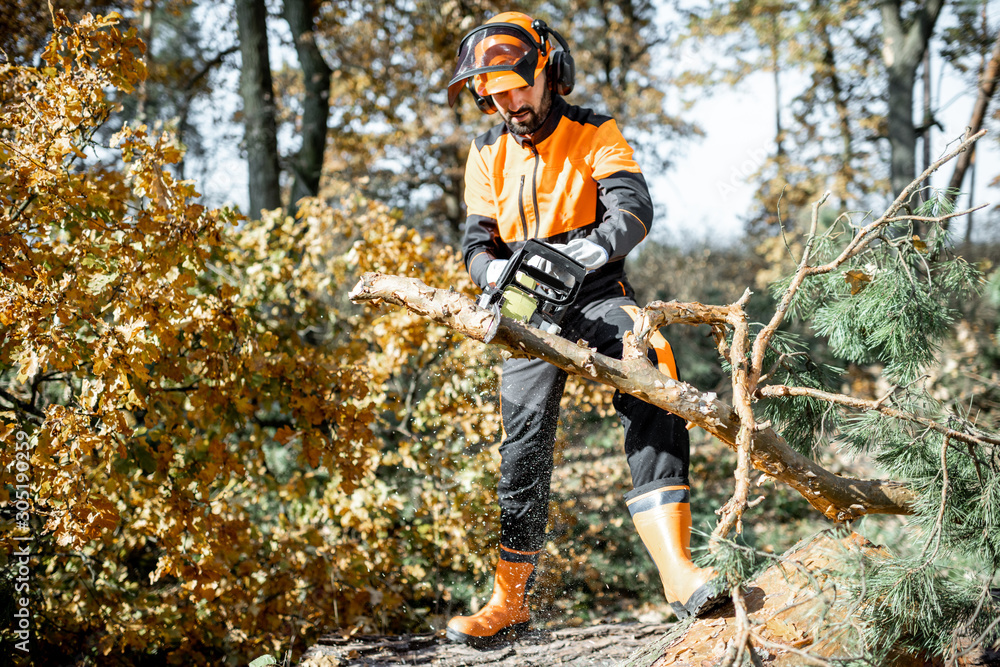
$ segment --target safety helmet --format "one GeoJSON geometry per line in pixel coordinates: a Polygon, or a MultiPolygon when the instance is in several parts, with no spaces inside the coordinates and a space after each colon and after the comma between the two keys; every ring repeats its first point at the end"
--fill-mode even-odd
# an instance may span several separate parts
{"type": "Polygon", "coordinates": [[[496,110],[489,96],[512,89],[533,85],[540,73],[548,66],[550,85],[558,94],[568,94],[573,88],[573,64],[566,41],[541,20],[535,20],[520,12],[504,12],[494,17],[465,36],[459,48],[457,65],[448,88],[448,103],[453,107],[464,84],[468,85],[480,109],[490,114],[496,110]],[[548,43],[551,34],[559,43],[563,51],[553,51],[548,43]]]}

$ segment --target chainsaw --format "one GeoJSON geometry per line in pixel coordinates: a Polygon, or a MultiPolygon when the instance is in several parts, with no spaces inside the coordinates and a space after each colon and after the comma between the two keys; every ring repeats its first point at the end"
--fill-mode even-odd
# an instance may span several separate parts
{"type": "Polygon", "coordinates": [[[486,287],[477,305],[494,312],[494,319],[485,339],[488,343],[495,334],[502,315],[549,333],[557,334],[561,331],[560,322],[565,312],[577,297],[587,272],[584,266],[558,250],[542,242],[530,238],[509,260],[494,287],[486,287]]]}

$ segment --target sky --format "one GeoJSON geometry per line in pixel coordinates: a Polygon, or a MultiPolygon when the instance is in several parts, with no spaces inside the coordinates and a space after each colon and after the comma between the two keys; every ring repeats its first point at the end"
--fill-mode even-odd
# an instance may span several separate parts
{"type": "MultiPolygon", "coordinates": [[[[775,111],[773,82],[769,72],[752,75],[740,88],[705,96],[694,106],[690,117],[697,118],[706,135],[686,150],[673,169],[661,174],[647,174],[651,191],[658,202],[670,202],[658,207],[666,213],[655,223],[667,239],[682,239],[682,243],[724,244],[740,240],[743,226],[742,219],[753,206],[754,186],[747,180],[774,149],[775,111]]],[[[934,129],[931,140],[931,159],[936,159],[952,148],[948,144],[961,137],[970,119],[977,93],[953,76],[942,78],[940,92],[932,88],[935,108],[947,105],[936,115],[944,130],[934,129]]],[[[1000,188],[988,185],[1000,172],[1000,127],[992,121],[985,126],[991,132],[978,142],[974,193],[976,205],[985,203],[1000,204],[1000,188]]],[[[994,214],[982,212],[974,222],[974,238],[996,237],[994,214]]],[[[933,187],[946,187],[954,166],[953,161],[943,166],[930,181],[933,187]]],[[[963,191],[968,193],[972,175],[967,173],[963,191]]],[[[954,228],[957,235],[964,235],[964,222],[954,228]]],[[[918,143],[918,168],[922,149],[918,143]]],[[[917,100],[923,99],[918,85],[917,100]]],[[[914,118],[920,118],[923,111],[918,111],[914,118]]]]}
{"type": "MultiPolygon", "coordinates": [[[[748,180],[774,148],[775,106],[772,75],[762,71],[747,78],[737,89],[723,88],[702,97],[684,116],[698,121],[705,135],[687,142],[672,168],[662,173],[645,173],[659,213],[654,223],[654,238],[675,245],[725,245],[741,242],[744,219],[753,206],[754,185],[748,180]]],[[[231,72],[222,92],[200,113],[219,125],[221,140],[216,143],[202,173],[198,174],[201,190],[212,205],[231,203],[247,209],[247,167],[238,150],[241,128],[223,123],[219,109],[239,108],[236,73],[231,72]]],[[[947,144],[961,136],[971,115],[977,92],[946,68],[931,66],[936,83],[931,96],[943,129],[932,132],[932,154],[935,158],[947,150],[947,144]]],[[[978,143],[974,193],[976,203],[1000,204],[1000,188],[987,186],[1000,172],[1000,125],[987,123],[991,133],[978,143]]],[[[282,31],[288,32],[283,21],[272,21],[271,49],[274,69],[280,68],[283,60],[296,65],[296,53],[282,44],[282,31]]],[[[978,213],[974,227],[978,239],[1000,237],[994,214],[978,213]]],[[[226,3],[208,7],[202,24],[212,25],[229,19],[226,3]]],[[[932,179],[932,186],[943,187],[952,173],[952,162],[932,179]]],[[[964,222],[954,227],[957,235],[964,234],[964,222]]],[[[967,175],[964,190],[968,193],[971,174],[967,175]]],[[[784,89],[793,95],[793,87],[785,83],[784,89]]],[[[923,99],[918,86],[916,101],[923,99]]]]}

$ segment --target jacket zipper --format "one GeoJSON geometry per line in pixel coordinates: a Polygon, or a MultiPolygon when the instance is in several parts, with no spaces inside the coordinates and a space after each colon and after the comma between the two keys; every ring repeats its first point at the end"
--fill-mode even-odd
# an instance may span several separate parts
{"type": "Polygon", "coordinates": [[[538,204],[537,189],[537,170],[540,159],[540,154],[532,143],[530,147],[534,157],[534,161],[532,177],[532,202],[535,215],[535,229],[534,238],[538,238],[540,227],[540,213],[538,204]]]}
{"type": "Polygon", "coordinates": [[[524,240],[527,241],[529,237],[528,234],[528,228],[524,204],[524,195],[525,175],[522,174],[520,178],[519,195],[519,208],[520,218],[524,240]]]}

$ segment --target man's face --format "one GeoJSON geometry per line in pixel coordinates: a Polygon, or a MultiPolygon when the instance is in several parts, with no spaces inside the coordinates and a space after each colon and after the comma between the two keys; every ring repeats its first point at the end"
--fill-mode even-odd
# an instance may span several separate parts
{"type": "Polygon", "coordinates": [[[536,79],[533,86],[526,86],[494,94],[492,97],[497,107],[498,112],[511,132],[520,135],[529,135],[539,129],[547,117],[551,108],[552,97],[545,80],[544,70],[536,79]]]}

